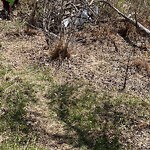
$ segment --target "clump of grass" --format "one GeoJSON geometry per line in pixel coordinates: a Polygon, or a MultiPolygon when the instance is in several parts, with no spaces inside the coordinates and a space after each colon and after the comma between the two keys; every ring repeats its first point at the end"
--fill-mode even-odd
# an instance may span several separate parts
{"type": "Polygon", "coordinates": [[[131,66],[135,67],[138,72],[140,72],[144,70],[146,71],[148,77],[149,75],[150,77],[150,66],[148,62],[144,59],[140,58],[142,59],[139,58],[137,58],[133,60],[131,66]]]}
{"type": "Polygon", "coordinates": [[[70,53],[68,51],[69,46],[69,42],[65,41],[64,39],[60,39],[57,43],[58,44],[54,45],[54,47],[50,55],[51,55],[51,60],[61,59],[62,60],[66,58],[69,58],[70,57],[70,53]]]}
{"type": "Polygon", "coordinates": [[[25,22],[22,21],[22,22],[18,20],[14,20],[10,22],[6,22],[4,21],[0,22],[0,24],[1,32],[7,36],[8,35],[10,35],[19,36],[23,29],[25,25],[25,22]]]}

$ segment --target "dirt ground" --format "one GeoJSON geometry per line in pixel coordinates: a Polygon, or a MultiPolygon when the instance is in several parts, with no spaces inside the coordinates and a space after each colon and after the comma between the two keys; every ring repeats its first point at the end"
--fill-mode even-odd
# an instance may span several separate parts
{"type": "MultiPolygon", "coordinates": [[[[52,62],[50,60],[50,49],[45,48],[46,44],[44,34],[40,31],[34,30],[31,35],[26,34],[23,28],[17,26],[16,22],[8,21],[4,21],[0,20],[0,42],[2,46],[1,53],[9,63],[14,67],[13,69],[17,71],[23,71],[27,66],[36,65],[49,67],[51,71],[53,78],[58,84],[62,84],[66,83],[70,84],[78,82],[91,86],[95,91],[108,92],[117,96],[118,94],[123,93],[140,98],[149,102],[150,98],[150,44],[149,39],[145,38],[144,46],[142,47],[142,42],[137,43],[137,46],[133,46],[129,43],[121,36],[117,32],[107,33],[105,37],[101,32],[98,36],[97,33],[101,31],[95,26],[90,29],[85,29],[76,33],[69,46],[69,50],[71,54],[70,58],[62,61],[60,65],[57,60],[52,62]],[[123,89],[125,81],[125,89],[123,89]]],[[[78,149],[69,144],[67,138],[68,134],[63,123],[59,121],[50,118],[48,107],[46,104],[46,99],[41,96],[36,106],[29,107],[29,117],[32,121],[31,123],[34,127],[36,132],[42,137],[39,140],[39,145],[42,144],[52,150],[57,149],[63,150],[78,149]]],[[[140,132],[137,131],[134,136],[133,141],[128,141],[129,143],[133,143],[138,149],[145,150],[150,148],[149,137],[149,131],[147,127],[140,132]]]]}

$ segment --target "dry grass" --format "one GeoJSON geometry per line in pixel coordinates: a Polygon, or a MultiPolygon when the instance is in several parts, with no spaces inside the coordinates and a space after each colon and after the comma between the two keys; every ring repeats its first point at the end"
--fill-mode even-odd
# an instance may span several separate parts
{"type": "Polygon", "coordinates": [[[54,47],[50,55],[51,57],[51,59],[52,61],[58,59],[65,60],[63,59],[68,58],[69,60],[70,56],[70,53],[68,52],[69,46],[69,42],[62,39],[58,40],[60,41],[55,41],[56,44],[54,44],[54,47]]]}
{"type": "Polygon", "coordinates": [[[131,66],[132,64],[134,68],[135,66],[138,72],[145,70],[147,74],[148,77],[150,77],[150,62],[147,61],[143,59],[138,58],[134,60],[133,59],[131,66]]]}

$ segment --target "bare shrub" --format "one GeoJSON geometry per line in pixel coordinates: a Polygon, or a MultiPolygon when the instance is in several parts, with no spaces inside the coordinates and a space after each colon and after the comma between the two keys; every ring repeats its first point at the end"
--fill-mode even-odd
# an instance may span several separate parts
{"type": "MultiPolygon", "coordinates": [[[[120,20],[124,20],[123,30],[118,29],[119,34],[125,38],[128,36],[130,41],[135,45],[138,41],[141,34],[140,30],[143,30],[145,34],[141,35],[143,36],[148,35],[150,31],[137,21],[140,21],[140,15],[141,17],[145,13],[144,9],[149,5],[148,1],[144,1],[146,2],[140,7],[141,2],[139,1],[136,2],[132,1],[122,1],[118,0],[114,1],[97,1],[99,0],[91,1],[80,0],[82,1],[75,0],[77,1],[69,0],[60,0],[56,1],[52,0],[45,0],[43,1],[44,5],[42,14],[43,16],[43,26],[42,26],[46,39],[47,44],[50,48],[54,41],[58,41],[60,42],[57,43],[62,43],[62,41],[59,41],[61,37],[69,36],[80,29],[83,29],[85,23],[89,23],[90,25],[94,25],[98,24],[101,26],[102,23],[104,23],[108,22],[115,25],[120,23],[120,20]],[[134,30],[130,30],[129,26],[133,26],[134,30]]],[[[148,13],[146,13],[145,17],[148,17],[148,13]]],[[[113,27],[116,28],[119,26],[117,25],[117,27],[115,26],[113,27]]],[[[69,38],[70,42],[72,41],[69,38]]],[[[57,49],[56,47],[56,51],[58,51],[57,49]]]]}
{"type": "MultiPolygon", "coordinates": [[[[67,29],[63,23],[64,19],[65,19],[70,15],[73,10],[72,11],[72,7],[69,3],[71,3],[67,0],[60,1],[56,1],[52,0],[53,1],[45,0],[44,3],[44,10],[43,25],[43,29],[46,39],[47,44],[49,47],[53,47],[51,53],[50,51],[51,56],[51,60],[54,60],[58,58],[64,59],[65,58],[69,58],[70,56],[69,52],[68,51],[68,45],[70,41],[71,43],[71,36],[73,33],[73,29],[71,25],[67,29]],[[71,6],[71,8],[69,7],[71,6]]],[[[69,25],[72,22],[68,22],[69,25]]]]}

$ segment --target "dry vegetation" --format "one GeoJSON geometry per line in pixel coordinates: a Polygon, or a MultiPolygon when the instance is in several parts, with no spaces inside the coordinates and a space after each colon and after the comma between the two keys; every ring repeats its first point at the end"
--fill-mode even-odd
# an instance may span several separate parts
{"type": "MultiPolygon", "coordinates": [[[[107,5],[102,5],[96,0],[92,3],[99,6],[101,10],[96,18],[92,16],[94,21],[85,23],[81,26],[72,25],[64,29],[60,22],[66,17],[66,13],[58,15],[61,12],[66,12],[66,10],[59,7],[60,1],[51,1],[51,5],[44,5],[43,2],[50,4],[48,0],[39,0],[39,2],[24,0],[14,12],[14,19],[10,21],[4,20],[0,20],[0,149],[24,149],[33,150],[35,149],[66,150],[150,150],[150,144],[149,139],[150,133],[149,129],[150,125],[150,40],[148,35],[123,18],[107,5]],[[51,19],[50,25],[47,19],[43,24],[42,17],[46,17],[51,19]],[[51,16],[44,15],[51,12],[51,16]],[[52,14],[51,10],[56,12],[52,14]]],[[[131,14],[131,17],[135,19],[150,30],[150,20],[149,16],[150,10],[150,0],[141,0],[117,0],[113,1],[109,0],[111,4],[127,15],[131,14]]],[[[76,0],[75,4],[79,9],[81,1],[76,0]]],[[[67,13],[70,8],[76,7],[67,3],[67,13]]],[[[75,13],[73,8],[70,13],[75,13]]],[[[64,4],[69,1],[65,0],[64,4]]]]}

